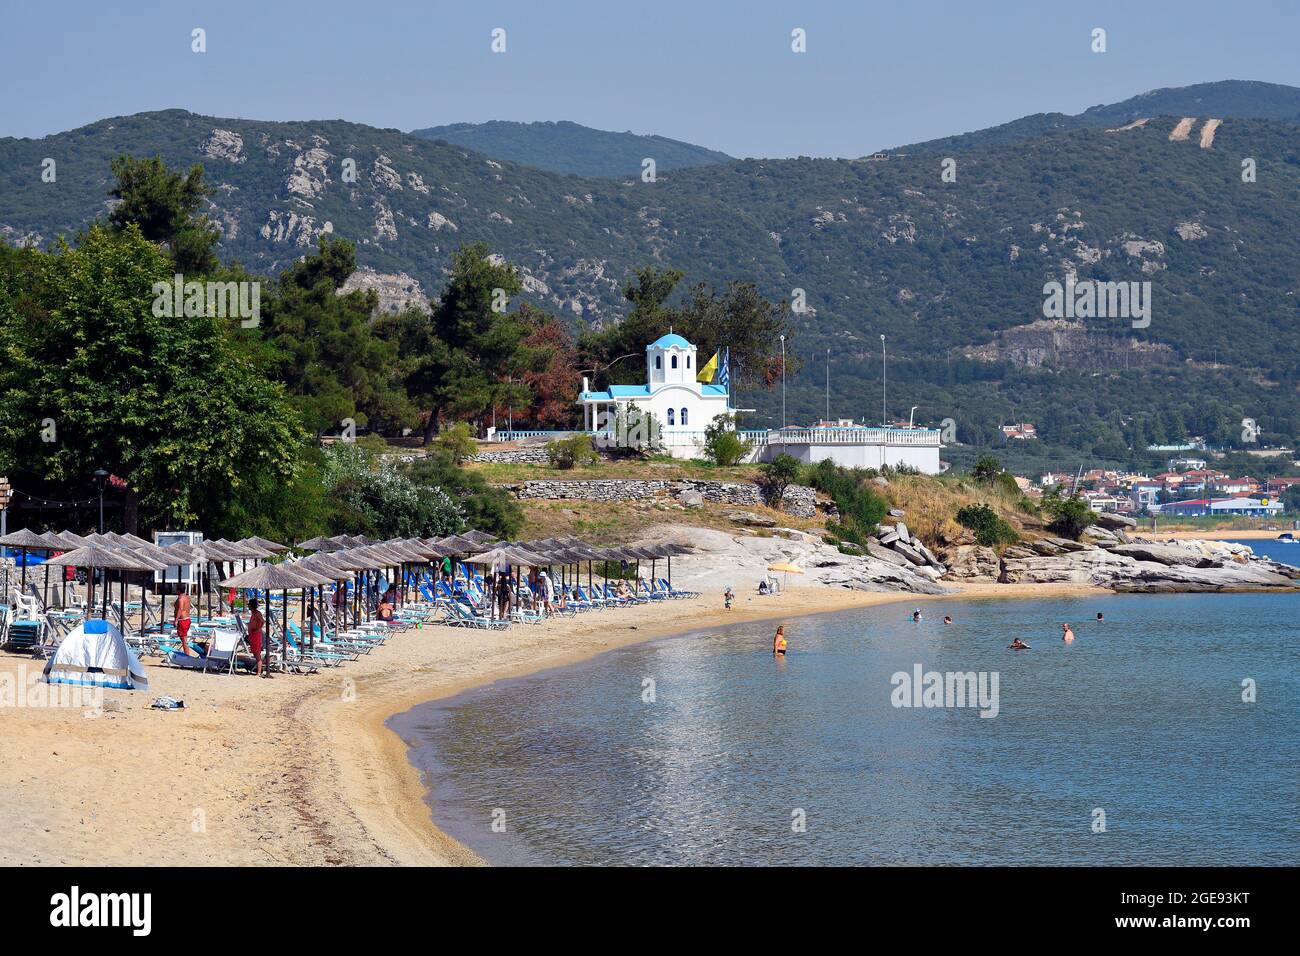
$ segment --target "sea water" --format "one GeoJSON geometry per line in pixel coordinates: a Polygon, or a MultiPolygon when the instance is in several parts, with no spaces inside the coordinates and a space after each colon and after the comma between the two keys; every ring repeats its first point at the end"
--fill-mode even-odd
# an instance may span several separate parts
{"type": "Polygon", "coordinates": [[[1292,593],[926,601],[919,624],[904,603],[788,620],[789,658],[773,659],[771,624],[734,625],[614,650],[582,664],[488,686],[393,718],[429,788],[434,822],[493,864],[878,864],[1205,864],[1300,864],[1300,597],[1292,593]],[[996,717],[974,706],[927,706],[899,687],[918,673],[996,676],[996,717]],[[1069,646],[1061,639],[1060,623],[1070,622],[1077,637],[1069,646]],[[1007,649],[1015,636],[1032,645],[1028,651],[1007,649]]]}

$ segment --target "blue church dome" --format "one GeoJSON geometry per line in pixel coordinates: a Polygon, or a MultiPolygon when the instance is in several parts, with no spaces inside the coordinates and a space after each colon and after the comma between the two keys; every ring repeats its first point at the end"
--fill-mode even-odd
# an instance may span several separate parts
{"type": "Polygon", "coordinates": [[[694,347],[683,337],[674,333],[662,335],[659,339],[647,346],[647,350],[656,348],[663,349],[671,347],[676,347],[686,349],[694,347]]]}

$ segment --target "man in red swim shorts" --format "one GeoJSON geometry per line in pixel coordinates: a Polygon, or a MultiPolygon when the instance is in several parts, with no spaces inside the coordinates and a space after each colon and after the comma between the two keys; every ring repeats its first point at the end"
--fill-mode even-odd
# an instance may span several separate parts
{"type": "Polygon", "coordinates": [[[187,639],[191,624],[191,601],[187,592],[181,591],[177,598],[175,605],[175,620],[176,630],[181,642],[182,652],[187,655],[191,654],[187,639]]]}

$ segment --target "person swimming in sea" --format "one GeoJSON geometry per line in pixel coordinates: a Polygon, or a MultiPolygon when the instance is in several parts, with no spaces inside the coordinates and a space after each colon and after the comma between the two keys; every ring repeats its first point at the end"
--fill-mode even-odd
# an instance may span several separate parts
{"type": "Polygon", "coordinates": [[[943,622],[944,625],[952,625],[952,620],[951,616],[945,615],[943,622]]]}
{"type": "Polygon", "coordinates": [[[1098,612],[1096,616],[1096,621],[1100,622],[1104,621],[1104,615],[1102,612],[1098,612]]]}
{"type": "Polygon", "coordinates": [[[1017,637],[1013,641],[1009,646],[1010,649],[1029,649],[1030,646],[1017,637]]]}
{"type": "Polygon", "coordinates": [[[1073,643],[1075,635],[1068,623],[1063,623],[1061,626],[1063,631],[1062,636],[1063,641],[1067,644],[1073,643]]]}
{"type": "Polygon", "coordinates": [[[784,635],[784,625],[779,625],[773,640],[773,652],[774,656],[782,657],[786,655],[788,647],[787,641],[784,635]]]}
{"type": "Polygon", "coordinates": [[[913,622],[920,622],[922,619],[922,611],[918,608],[913,611],[912,617],[913,622]]]}

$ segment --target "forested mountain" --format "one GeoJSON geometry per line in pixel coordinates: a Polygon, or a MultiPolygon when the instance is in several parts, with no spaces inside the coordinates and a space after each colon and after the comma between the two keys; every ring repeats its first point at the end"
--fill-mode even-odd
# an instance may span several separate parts
{"type": "MultiPolygon", "coordinates": [[[[921,422],[953,418],[962,441],[994,442],[998,421],[1035,420],[1045,440],[1120,457],[1128,445],[1191,432],[1230,442],[1247,416],[1263,426],[1263,440],[1293,441],[1300,433],[1300,325],[1296,302],[1300,265],[1300,128],[1281,119],[1241,119],[1185,110],[1186,100],[1171,99],[1174,112],[1131,127],[1134,101],[1116,105],[1106,122],[1004,144],[973,145],[956,155],[955,181],[945,181],[940,156],[919,149],[866,160],[746,160],[615,180],[566,177],[393,131],[334,121],[278,123],[206,118],[176,110],[118,118],[40,140],[0,139],[0,234],[13,243],[69,236],[108,210],[109,160],[118,154],[160,155],[174,168],[201,161],[216,192],[209,213],[224,231],[220,253],[260,272],[282,270],[328,232],[356,240],[358,259],[400,294],[432,294],[440,287],[453,250],[476,239],[522,269],[525,297],[579,325],[615,321],[627,308],[621,289],[639,266],[680,269],[690,282],[752,281],[763,295],[801,304],[791,350],[803,367],[788,383],[789,418],[801,421],[823,413],[824,354],[831,349],[834,415],[880,417],[880,333],[888,341],[890,415],[905,418],[912,404],[921,422]],[[1151,283],[1151,318],[1146,328],[1112,317],[1044,324],[1044,283],[1068,277],[1151,283]],[[57,181],[42,182],[42,159],[56,160],[57,181]],[[1254,181],[1242,181],[1246,160],[1253,160],[1254,181]]],[[[741,396],[769,425],[780,406],[774,395],[741,396]]],[[[1285,111],[1284,88],[1264,87],[1262,110],[1285,111]]],[[[1213,84],[1218,106],[1257,85],[1213,84]]]]}
{"type": "Polygon", "coordinates": [[[1272,83],[1228,80],[1146,92],[1118,103],[1097,105],[1075,115],[1053,112],[1032,115],[982,130],[958,134],[900,148],[900,152],[951,151],[1018,142],[1037,137],[1076,129],[1118,127],[1145,118],[1161,116],[1210,118],[1269,119],[1300,124],[1300,89],[1272,83]]]}
{"type": "Polygon", "coordinates": [[[657,172],[727,162],[733,158],[724,153],[661,136],[599,130],[567,121],[530,123],[492,121],[484,123],[461,123],[414,130],[411,135],[435,141],[439,140],[478,151],[498,160],[506,160],[558,173],[605,178],[640,176],[645,158],[653,158],[657,172]]]}

